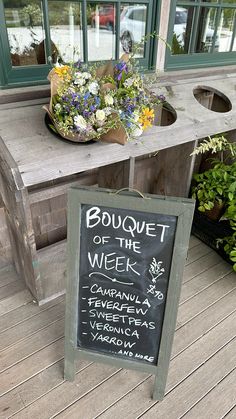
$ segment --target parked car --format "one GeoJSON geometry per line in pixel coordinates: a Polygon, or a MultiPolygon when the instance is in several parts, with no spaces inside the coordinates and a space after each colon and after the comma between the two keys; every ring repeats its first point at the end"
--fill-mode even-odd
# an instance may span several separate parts
{"type": "MultiPolygon", "coordinates": [[[[113,6],[109,5],[105,6],[100,6],[99,9],[99,15],[98,13],[99,19],[99,27],[102,27],[108,29],[106,30],[114,31],[115,23],[115,9],[113,6]]],[[[91,26],[94,27],[96,26],[96,12],[94,11],[91,16],[91,26]]]]}
{"type": "MultiPolygon", "coordinates": [[[[138,5],[125,7],[121,14],[120,31],[120,37],[122,46],[124,51],[128,53],[131,52],[134,45],[140,43],[142,39],[145,35],[146,27],[146,19],[147,7],[143,5],[138,6],[138,5]]],[[[174,29],[173,31],[180,45],[184,47],[184,43],[186,30],[188,15],[187,9],[180,7],[176,7],[176,12],[174,25],[174,29]]],[[[201,42],[201,50],[205,52],[209,50],[212,44],[214,30],[208,27],[203,35],[201,42]]],[[[214,50],[218,52],[219,46],[219,40],[217,36],[216,38],[214,50]]]]}
{"type": "Polygon", "coordinates": [[[124,51],[128,53],[132,51],[133,45],[136,43],[140,43],[142,38],[145,34],[146,19],[146,15],[147,7],[139,5],[141,6],[129,6],[124,8],[121,14],[120,29],[120,37],[122,46],[124,51]]]}

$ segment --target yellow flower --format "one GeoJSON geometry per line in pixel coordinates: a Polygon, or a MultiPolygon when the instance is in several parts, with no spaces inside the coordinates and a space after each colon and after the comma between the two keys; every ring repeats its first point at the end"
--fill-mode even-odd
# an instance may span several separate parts
{"type": "Polygon", "coordinates": [[[147,107],[142,110],[142,113],[139,118],[139,122],[141,123],[143,129],[145,129],[151,126],[153,126],[152,125],[154,118],[154,110],[147,107]]]}
{"type": "Polygon", "coordinates": [[[54,69],[55,73],[58,75],[60,76],[58,77],[64,78],[69,77],[70,79],[70,73],[69,75],[70,69],[70,67],[66,65],[62,65],[60,66],[56,66],[54,69]]]}

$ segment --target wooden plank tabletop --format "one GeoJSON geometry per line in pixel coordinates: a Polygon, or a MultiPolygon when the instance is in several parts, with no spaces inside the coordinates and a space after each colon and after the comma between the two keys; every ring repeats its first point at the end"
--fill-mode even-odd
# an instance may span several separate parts
{"type": "Polygon", "coordinates": [[[198,139],[210,135],[236,129],[236,76],[223,75],[209,80],[209,76],[201,79],[201,86],[207,86],[217,90],[227,96],[232,104],[232,110],[224,113],[215,112],[207,109],[200,105],[194,97],[193,91],[199,84],[199,79],[193,79],[184,83],[179,82],[174,85],[159,88],[155,90],[165,95],[167,100],[177,112],[177,120],[173,125],[160,127],[155,126],[144,132],[142,137],[123,146],[116,144],[95,143],[83,145],[66,142],[59,139],[49,132],[44,122],[45,113],[42,109],[42,98],[39,103],[22,102],[20,107],[14,104],[0,105],[0,136],[17,164],[25,186],[31,186],[57,179],[94,168],[103,166],[135,157],[155,152],[159,150],[198,139]]]}

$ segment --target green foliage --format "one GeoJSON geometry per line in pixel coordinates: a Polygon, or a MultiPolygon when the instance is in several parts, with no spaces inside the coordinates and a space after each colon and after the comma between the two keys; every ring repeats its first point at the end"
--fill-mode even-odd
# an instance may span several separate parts
{"type": "Polygon", "coordinates": [[[227,164],[221,162],[215,161],[214,167],[202,173],[194,175],[194,180],[196,181],[196,185],[192,189],[192,194],[193,198],[197,199],[199,203],[198,210],[202,212],[213,209],[214,205],[216,204],[225,206],[229,206],[231,202],[234,198],[236,191],[236,162],[230,165],[225,165],[227,164]]]}
{"type": "Polygon", "coordinates": [[[24,19],[28,22],[28,26],[32,27],[41,24],[41,10],[39,6],[37,5],[29,4],[31,5],[25,6],[22,10],[22,15],[24,19]]]}
{"type": "Polygon", "coordinates": [[[213,153],[220,152],[222,161],[216,160],[212,160],[213,167],[210,169],[202,173],[194,175],[195,184],[192,189],[192,195],[198,202],[198,211],[203,212],[213,209],[216,204],[223,206],[224,210],[223,219],[228,220],[233,231],[232,235],[217,240],[217,244],[222,243],[225,252],[226,252],[233,263],[233,268],[236,272],[236,158],[236,143],[230,143],[223,135],[210,138],[210,137],[199,145],[192,154],[197,154],[210,151],[213,153]],[[225,159],[231,158],[232,162],[228,165],[223,161],[224,157],[224,151],[228,154],[225,159]]]}
{"type": "Polygon", "coordinates": [[[181,43],[178,36],[174,33],[173,34],[172,43],[171,47],[171,51],[172,55],[176,55],[183,54],[185,53],[184,48],[181,43]]]}
{"type": "MultiPolygon", "coordinates": [[[[224,245],[224,251],[228,254],[229,258],[233,263],[233,269],[236,273],[236,232],[235,230],[231,236],[224,237],[223,239],[218,239],[217,244],[217,245],[222,244],[224,245]]],[[[235,229],[236,231],[236,223],[232,224],[231,225],[234,231],[235,229]]]]}
{"type": "Polygon", "coordinates": [[[229,151],[229,152],[232,157],[236,157],[236,142],[232,142],[232,143],[227,140],[224,135],[220,135],[222,136],[209,137],[201,142],[195,149],[191,155],[194,155],[203,154],[209,151],[213,153],[229,151]]]}

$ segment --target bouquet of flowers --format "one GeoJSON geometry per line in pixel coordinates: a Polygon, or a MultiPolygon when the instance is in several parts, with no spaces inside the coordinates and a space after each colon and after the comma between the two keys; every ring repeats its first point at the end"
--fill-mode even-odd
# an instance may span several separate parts
{"type": "Polygon", "coordinates": [[[140,136],[144,130],[153,124],[154,118],[154,106],[164,100],[145,89],[142,77],[133,68],[126,53],[119,62],[113,66],[111,62],[101,67],[88,69],[79,62],[72,65],[57,65],[49,74],[49,79],[51,83],[51,95],[50,106],[43,107],[49,115],[53,125],[53,129],[64,138],[77,142],[85,142],[92,139],[123,144],[129,139],[140,136]]]}

